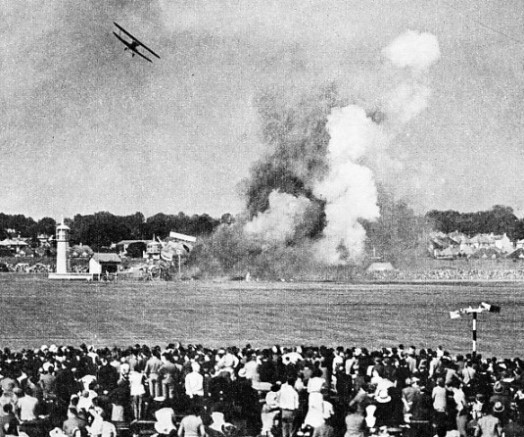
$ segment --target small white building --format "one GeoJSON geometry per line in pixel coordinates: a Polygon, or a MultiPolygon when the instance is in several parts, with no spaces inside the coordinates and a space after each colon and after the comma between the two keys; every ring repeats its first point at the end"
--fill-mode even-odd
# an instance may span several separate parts
{"type": "Polygon", "coordinates": [[[94,276],[96,275],[99,277],[103,275],[110,274],[115,274],[118,272],[118,268],[121,262],[120,256],[114,253],[95,253],[91,258],[89,262],[89,274],[94,276]]]}
{"type": "Polygon", "coordinates": [[[391,272],[395,271],[395,269],[391,263],[389,262],[373,262],[366,270],[367,273],[384,272],[391,272]]]}

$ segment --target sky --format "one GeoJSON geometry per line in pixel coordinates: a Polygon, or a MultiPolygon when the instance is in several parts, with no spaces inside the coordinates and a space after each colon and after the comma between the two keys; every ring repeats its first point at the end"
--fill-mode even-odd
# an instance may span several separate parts
{"type": "Polygon", "coordinates": [[[255,162],[271,151],[262,142],[256,100],[270,89],[294,99],[334,82],[342,98],[366,108],[376,107],[395,81],[395,74],[385,67],[384,48],[407,30],[432,33],[438,40],[441,55],[424,80],[431,91],[426,109],[403,126],[387,147],[399,166],[393,178],[388,170],[374,175],[420,213],[431,209],[484,210],[496,204],[511,206],[520,216],[524,215],[524,150],[523,146],[524,66],[524,9],[520,0],[304,0],[300,1],[192,0],[123,0],[55,2],[0,0],[0,111],[0,212],[42,218],[107,211],[119,215],[142,211],[147,217],[157,213],[209,214],[214,217],[242,211],[244,204],[239,187],[255,162]],[[124,51],[121,43],[112,35],[114,20],[161,55],[151,64],[124,51]]]}

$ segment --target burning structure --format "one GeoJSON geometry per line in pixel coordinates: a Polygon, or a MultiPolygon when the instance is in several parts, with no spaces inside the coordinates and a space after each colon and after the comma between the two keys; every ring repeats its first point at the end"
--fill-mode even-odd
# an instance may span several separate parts
{"type": "Polygon", "coordinates": [[[276,123],[275,116],[279,111],[262,108],[261,113],[265,119],[264,134],[269,144],[275,146],[275,152],[255,167],[247,192],[251,219],[245,226],[246,233],[265,239],[279,238],[282,242],[296,241],[297,229],[306,227],[317,259],[323,263],[336,264],[358,259],[362,254],[366,235],[361,221],[378,219],[379,211],[376,183],[385,167],[396,167],[395,157],[388,156],[388,145],[409,121],[425,109],[431,92],[426,83],[426,71],[441,56],[437,40],[432,34],[409,31],[395,39],[382,53],[386,63],[392,68],[400,71],[401,81],[381,97],[381,109],[370,111],[356,104],[343,105],[331,89],[317,101],[316,109],[297,120],[296,110],[290,111],[276,123]],[[265,184],[264,199],[254,198],[253,193],[265,184]]]}
{"type": "Polygon", "coordinates": [[[431,91],[428,85],[428,69],[441,57],[437,38],[431,34],[407,31],[382,50],[383,68],[391,71],[392,85],[372,102],[352,105],[349,99],[340,97],[334,85],[328,86],[316,95],[304,97],[297,102],[291,103],[277,93],[266,93],[257,100],[262,125],[261,134],[271,151],[252,167],[251,176],[242,187],[246,197],[246,212],[234,225],[221,225],[207,244],[205,255],[217,261],[226,270],[253,271],[253,265],[261,271],[276,270],[275,276],[285,267],[307,269],[311,264],[333,266],[358,263],[364,255],[366,233],[363,223],[379,219],[381,210],[377,185],[392,180],[403,169],[403,163],[390,152],[390,145],[407,124],[427,107],[431,91]]]}

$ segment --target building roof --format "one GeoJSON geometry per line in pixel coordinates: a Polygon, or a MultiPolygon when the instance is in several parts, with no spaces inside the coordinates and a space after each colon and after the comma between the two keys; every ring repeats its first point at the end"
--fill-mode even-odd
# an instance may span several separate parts
{"type": "Polygon", "coordinates": [[[524,250],[523,248],[519,248],[507,255],[507,258],[514,259],[524,259],[524,250]]]}
{"type": "Polygon", "coordinates": [[[9,246],[26,246],[29,244],[25,242],[25,241],[17,239],[7,239],[0,241],[0,246],[8,247],[9,246]]]}
{"type": "Polygon", "coordinates": [[[193,243],[195,243],[197,239],[196,237],[183,234],[171,231],[168,238],[176,240],[178,240],[193,243]]]}
{"type": "Polygon", "coordinates": [[[91,259],[92,259],[100,263],[121,263],[121,259],[120,256],[114,253],[95,253],[91,259]]]}
{"type": "Polygon", "coordinates": [[[366,270],[367,272],[386,271],[391,271],[395,270],[391,263],[389,262],[373,262],[366,270]]]}
{"type": "Polygon", "coordinates": [[[123,245],[127,245],[135,243],[144,243],[146,244],[150,242],[152,240],[122,240],[118,242],[111,245],[114,246],[123,245]]]}

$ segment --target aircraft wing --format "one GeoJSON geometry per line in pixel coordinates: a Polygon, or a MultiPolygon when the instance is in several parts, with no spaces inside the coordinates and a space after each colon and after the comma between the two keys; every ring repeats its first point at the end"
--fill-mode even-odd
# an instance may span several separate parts
{"type": "Polygon", "coordinates": [[[123,28],[120,25],[115,22],[114,23],[114,24],[117,28],[123,32],[131,38],[135,40],[137,39],[131,34],[123,28]]]}
{"type": "Polygon", "coordinates": [[[135,39],[135,41],[145,49],[155,56],[159,59],[160,59],[160,56],[157,54],[151,49],[144,44],[139,41],[140,40],[135,39]]]}
{"type": "Polygon", "coordinates": [[[132,46],[132,44],[120,37],[117,33],[113,32],[114,35],[124,44],[132,51],[148,61],[152,63],[152,60],[145,56],[137,50],[136,49],[136,48],[132,46]]]}
{"type": "Polygon", "coordinates": [[[143,47],[148,51],[159,59],[160,59],[160,56],[153,51],[153,50],[148,47],[143,43],[127,31],[115,22],[114,23],[114,24],[117,28],[123,32],[131,38],[139,45],[143,47]]]}
{"type": "Polygon", "coordinates": [[[116,39],[118,39],[125,45],[130,49],[131,49],[131,44],[127,41],[122,38],[115,32],[112,33],[118,38],[116,39]]]}
{"type": "Polygon", "coordinates": [[[137,54],[151,63],[152,63],[152,60],[147,57],[138,51],[134,49],[132,50],[137,54]]]}

